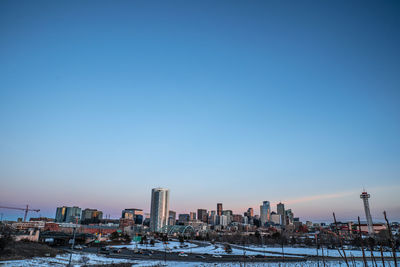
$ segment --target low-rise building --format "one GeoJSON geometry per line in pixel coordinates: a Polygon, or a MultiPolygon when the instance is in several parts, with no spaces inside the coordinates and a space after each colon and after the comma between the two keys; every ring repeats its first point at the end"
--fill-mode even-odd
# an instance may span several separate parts
{"type": "Polygon", "coordinates": [[[132,226],[135,225],[135,221],[133,219],[127,218],[121,218],[119,221],[119,226],[122,230],[123,229],[126,227],[132,226]]]}
{"type": "Polygon", "coordinates": [[[18,222],[12,223],[11,227],[12,226],[15,229],[19,231],[22,231],[32,229],[44,229],[46,222],[42,221],[31,221],[27,222],[18,222]]]}
{"type": "MultiPolygon", "coordinates": [[[[374,223],[373,225],[373,229],[375,233],[378,233],[383,230],[387,230],[387,228],[386,224],[378,223],[374,223]]],[[[361,232],[366,233],[368,233],[368,225],[365,223],[361,224],[360,223],[361,228],[361,232]]],[[[349,227],[350,225],[351,229],[354,229],[358,231],[360,230],[358,223],[349,223],[349,227]]]]}
{"type": "Polygon", "coordinates": [[[40,231],[39,229],[33,230],[35,229],[30,229],[32,230],[16,233],[13,237],[14,241],[18,241],[27,240],[33,242],[38,242],[39,240],[40,231]]]}

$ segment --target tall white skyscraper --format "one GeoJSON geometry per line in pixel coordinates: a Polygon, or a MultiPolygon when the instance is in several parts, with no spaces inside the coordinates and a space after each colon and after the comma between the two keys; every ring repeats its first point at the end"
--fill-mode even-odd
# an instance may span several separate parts
{"type": "Polygon", "coordinates": [[[266,225],[264,224],[270,221],[270,212],[271,214],[270,206],[270,202],[268,201],[263,201],[263,205],[260,206],[260,216],[261,226],[262,226],[266,225]]]}
{"type": "Polygon", "coordinates": [[[169,211],[169,190],[164,188],[153,188],[152,191],[151,200],[150,223],[150,228],[152,232],[160,232],[163,226],[168,225],[169,211]]]}

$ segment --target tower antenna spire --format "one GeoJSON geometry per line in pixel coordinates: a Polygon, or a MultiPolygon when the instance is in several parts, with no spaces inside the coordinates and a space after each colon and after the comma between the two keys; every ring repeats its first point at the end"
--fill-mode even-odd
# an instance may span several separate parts
{"type": "MultiPolygon", "coordinates": [[[[363,199],[363,201],[365,213],[366,218],[368,227],[368,232],[371,237],[374,233],[373,227],[373,223],[370,211],[369,203],[368,199],[370,198],[370,194],[367,193],[364,188],[364,190],[360,196],[361,199],[363,199]]],[[[360,229],[359,229],[360,231],[362,230],[360,229]]]]}

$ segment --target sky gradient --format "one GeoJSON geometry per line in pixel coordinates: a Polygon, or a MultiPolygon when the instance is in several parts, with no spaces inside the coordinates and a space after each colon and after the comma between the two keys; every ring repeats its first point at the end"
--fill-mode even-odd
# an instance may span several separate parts
{"type": "MultiPolygon", "coordinates": [[[[151,188],[162,186],[170,189],[170,208],[182,214],[199,208],[216,209],[216,202],[224,202],[224,208],[240,213],[253,206],[258,214],[261,201],[284,202],[303,220],[330,220],[333,210],[339,219],[353,219],[364,214],[360,193],[364,187],[371,195],[371,210],[374,219],[382,219],[382,210],[387,209],[389,217],[400,220],[400,18],[400,3],[395,1],[235,1],[0,1],[0,205],[23,206],[27,204],[42,210],[41,215],[54,217],[56,206],[77,205],[83,208],[97,208],[117,218],[123,208],[141,208],[149,212],[151,188]]],[[[5,218],[15,218],[20,212],[1,210],[5,218]]]]}

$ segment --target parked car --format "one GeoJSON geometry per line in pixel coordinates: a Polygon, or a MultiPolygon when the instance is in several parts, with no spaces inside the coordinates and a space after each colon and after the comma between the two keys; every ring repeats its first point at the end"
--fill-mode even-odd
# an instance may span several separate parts
{"type": "Polygon", "coordinates": [[[217,254],[213,254],[215,255],[212,255],[212,257],[217,258],[222,258],[222,256],[217,254]]]}
{"type": "Polygon", "coordinates": [[[178,256],[183,257],[187,257],[188,255],[184,253],[179,253],[178,256]]]}

